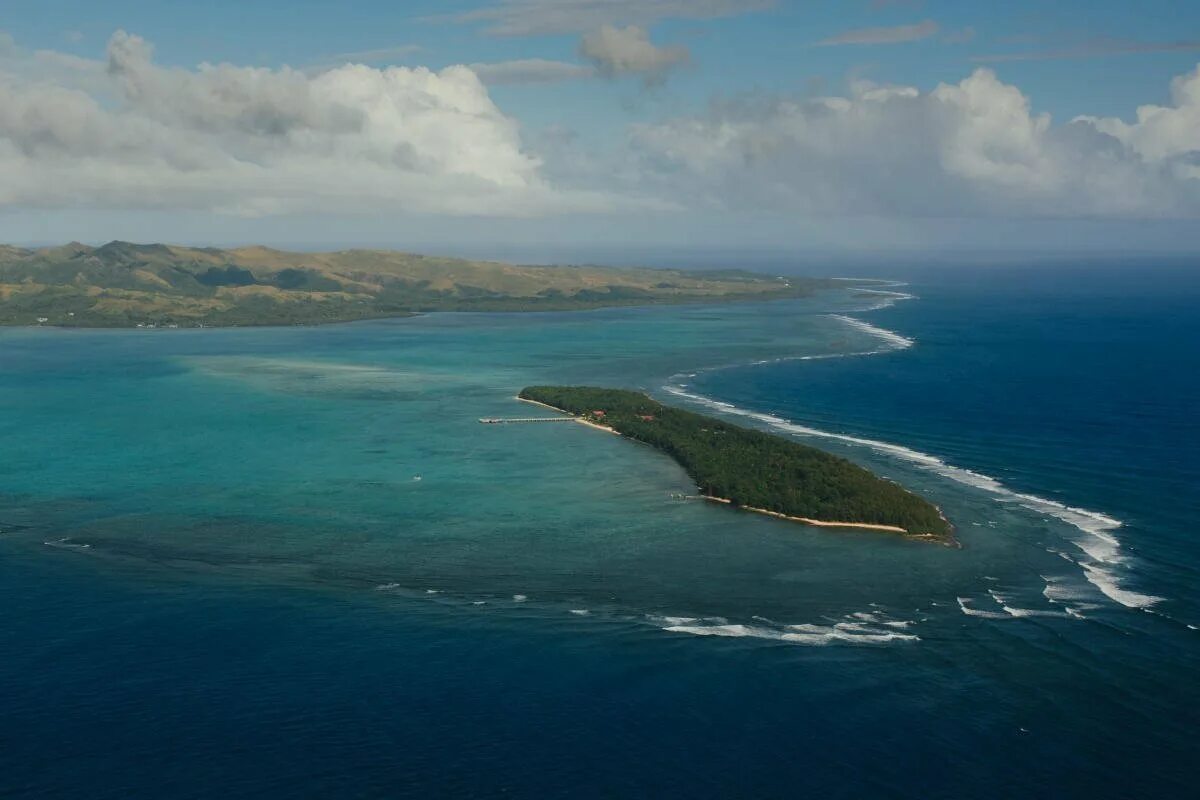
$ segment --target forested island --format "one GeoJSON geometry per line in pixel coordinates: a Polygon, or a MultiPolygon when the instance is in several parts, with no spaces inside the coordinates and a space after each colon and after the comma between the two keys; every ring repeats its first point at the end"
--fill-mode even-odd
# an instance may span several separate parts
{"type": "Polygon", "coordinates": [[[566,412],[586,423],[601,426],[649,445],[674,458],[696,483],[704,496],[736,506],[812,524],[872,528],[953,545],[953,528],[936,506],[892,482],[878,477],[848,460],[792,440],[662,404],[639,392],[589,387],[531,386],[520,391],[519,398],[566,412]]]}
{"type": "Polygon", "coordinates": [[[114,241],[97,247],[77,243],[33,249],[0,245],[0,325],[48,325],[70,327],[174,327],[312,324],[401,316],[430,311],[545,311],[585,309],[614,306],[766,300],[802,296],[832,285],[829,280],[767,276],[740,270],[704,271],[586,266],[535,266],[431,256],[386,250],[345,250],[333,252],[289,252],[258,246],[224,249],[114,241]]]}

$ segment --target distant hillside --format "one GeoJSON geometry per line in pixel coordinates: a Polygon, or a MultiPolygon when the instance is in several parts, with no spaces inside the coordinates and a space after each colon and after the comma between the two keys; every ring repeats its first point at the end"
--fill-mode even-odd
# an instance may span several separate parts
{"type": "Polygon", "coordinates": [[[828,285],[824,280],[768,277],[736,270],[708,273],[670,270],[559,266],[528,266],[427,256],[393,251],[351,250],[326,253],[286,252],[258,246],[233,249],[199,248],[115,241],[97,248],[77,243],[33,250],[0,245],[0,325],[48,324],[66,326],[200,325],[204,326],[306,324],[395,316],[424,311],[517,311],[564,310],[623,305],[738,301],[800,296],[828,285]]]}

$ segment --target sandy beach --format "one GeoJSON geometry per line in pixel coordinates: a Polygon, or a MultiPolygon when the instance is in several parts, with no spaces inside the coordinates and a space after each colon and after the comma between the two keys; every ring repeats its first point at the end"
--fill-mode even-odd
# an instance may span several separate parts
{"type": "MultiPolygon", "coordinates": [[[[912,536],[907,530],[901,527],[881,524],[827,521],[788,515],[782,513],[760,508],[747,506],[738,506],[742,509],[790,521],[798,522],[814,526],[825,527],[855,528],[894,532],[912,536]]],[[[703,496],[707,500],[731,505],[732,501],[726,498],[703,496]]]]}
{"type": "Polygon", "coordinates": [[[572,415],[568,412],[541,402],[524,398],[516,397],[519,401],[532,404],[564,414],[567,414],[573,417],[575,422],[588,427],[608,432],[617,435],[622,435],[613,428],[594,423],[577,416],[572,415]]]}
{"type": "MultiPolygon", "coordinates": [[[[788,515],[766,509],[747,506],[739,506],[739,508],[777,518],[819,527],[830,527],[864,529],[899,533],[909,536],[920,537],[920,534],[912,534],[902,527],[882,524],[861,523],[820,520],[788,515]]],[[[585,426],[620,436],[620,432],[612,428],[589,421],[579,417],[575,417],[574,421],[585,426]]],[[[561,413],[570,414],[564,410],[538,401],[517,397],[522,402],[528,403],[561,413]]],[[[732,504],[731,500],[723,498],[704,495],[704,499],[725,504],[732,504]]]]}

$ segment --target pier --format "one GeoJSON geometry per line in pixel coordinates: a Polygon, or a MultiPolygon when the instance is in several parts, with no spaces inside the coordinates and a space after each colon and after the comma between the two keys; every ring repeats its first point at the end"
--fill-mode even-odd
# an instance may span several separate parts
{"type": "Polygon", "coordinates": [[[566,416],[561,417],[547,417],[525,418],[481,418],[477,421],[484,424],[534,423],[551,422],[566,422],[575,421],[576,417],[566,416]]]}

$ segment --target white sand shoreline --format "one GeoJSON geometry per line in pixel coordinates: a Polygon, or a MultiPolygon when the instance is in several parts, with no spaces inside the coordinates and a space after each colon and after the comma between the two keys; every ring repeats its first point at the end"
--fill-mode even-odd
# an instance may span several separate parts
{"type": "Polygon", "coordinates": [[[620,436],[621,434],[613,428],[601,425],[571,414],[565,410],[537,401],[519,397],[515,398],[522,402],[528,403],[552,410],[572,417],[575,422],[588,427],[608,432],[620,436]]]}
{"type": "MultiPolygon", "coordinates": [[[[853,528],[898,533],[915,538],[938,538],[923,534],[915,534],[902,527],[883,524],[830,521],[788,515],[766,509],[747,506],[736,506],[738,508],[781,519],[819,527],[853,528]]],[[[610,427],[601,425],[571,414],[565,410],[537,401],[517,396],[517,400],[571,416],[579,424],[616,435],[621,436],[620,432],[610,427]]],[[[704,495],[704,499],[729,505],[734,505],[730,499],[704,495]]]]}
{"type": "MultiPolygon", "coordinates": [[[[747,506],[736,506],[741,509],[781,519],[798,522],[814,526],[825,527],[857,528],[901,533],[907,535],[911,535],[908,530],[902,527],[882,524],[830,521],[788,515],[762,508],[747,506]]],[[[730,505],[734,505],[730,499],[705,495],[703,499],[730,505]]]]}

